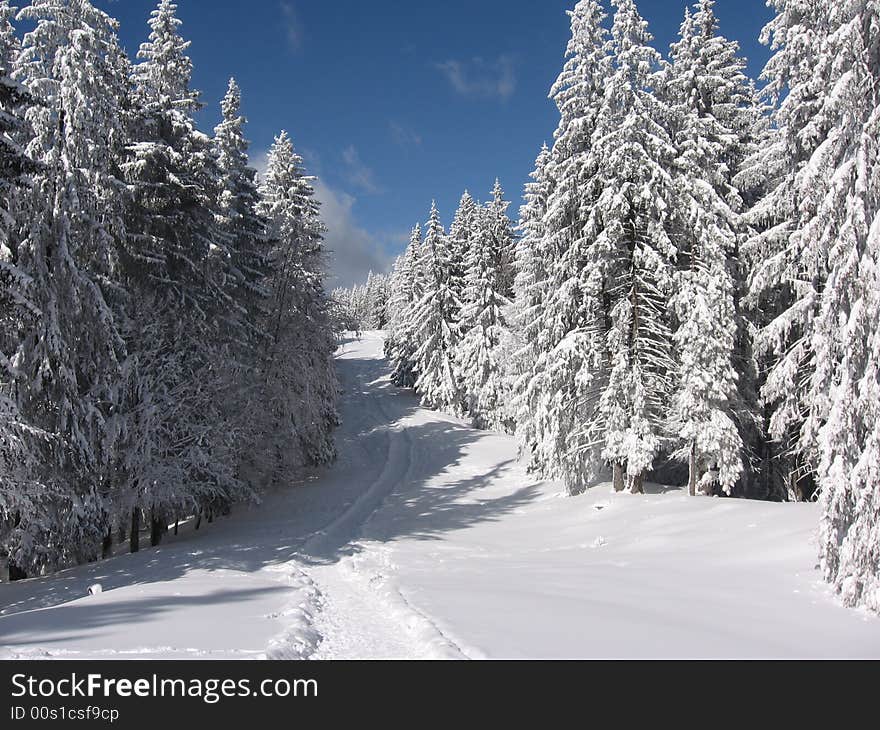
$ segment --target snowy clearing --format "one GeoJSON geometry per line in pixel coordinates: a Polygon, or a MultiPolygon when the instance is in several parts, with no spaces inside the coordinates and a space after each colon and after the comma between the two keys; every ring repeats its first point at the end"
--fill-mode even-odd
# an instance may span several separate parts
{"type": "Polygon", "coordinates": [[[349,341],[339,350],[343,424],[337,435],[341,457],[336,465],[297,486],[268,495],[260,508],[245,509],[198,532],[187,531],[160,548],[66,571],[57,575],[0,586],[0,658],[316,658],[651,657],[880,657],[880,619],[838,606],[816,571],[818,506],[686,497],[681,490],[653,487],[647,496],[614,495],[604,485],[579,498],[563,497],[559,485],[535,483],[517,462],[513,438],[474,430],[455,419],[423,409],[410,394],[390,386],[380,333],[366,333],[361,341],[349,341]],[[88,588],[98,582],[103,591],[88,597],[88,588]]]}

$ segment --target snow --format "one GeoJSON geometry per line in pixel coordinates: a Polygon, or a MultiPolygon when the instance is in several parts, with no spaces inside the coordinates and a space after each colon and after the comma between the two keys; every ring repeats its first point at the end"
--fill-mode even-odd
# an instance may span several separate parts
{"type": "Polygon", "coordinates": [[[839,606],[816,570],[818,507],[812,504],[779,504],[686,496],[681,489],[648,485],[646,496],[615,494],[604,484],[579,497],[566,497],[558,483],[536,483],[519,463],[513,438],[472,429],[462,421],[421,408],[412,394],[389,385],[390,366],[382,359],[382,333],[371,332],[342,346],[337,360],[343,392],[338,464],[268,496],[259,508],[244,509],[197,532],[188,526],[161,548],[0,587],[0,658],[245,658],[724,657],[880,657],[880,618],[839,606]],[[104,591],[87,597],[87,587],[99,581],[104,591]]]}

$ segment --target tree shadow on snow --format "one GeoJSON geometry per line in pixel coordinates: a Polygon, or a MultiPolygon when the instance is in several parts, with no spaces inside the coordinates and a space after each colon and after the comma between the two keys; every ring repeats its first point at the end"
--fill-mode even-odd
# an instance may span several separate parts
{"type": "MultiPolygon", "coordinates": [[[[474,466],[466,476],[453,474],[470,452],[476,465],[497,434],[477,431],[450,417],[424,412],[412,392],[395,388],[389,381],[388,363],[378,359],[348,359],[340,370],[343,394],[340,409],[343,423],[336,435],[339,463],[298,478],[296,484],[268,493],[259,508],[237,507],[233,515],[196,531],[188,530],[161,546],[17,583],[0,585],[0,646],[9,643],[5,637],[16,626],[15,615],[67,603],[85,597],[89,585],[101,582],[104,593],[122,587],[172,581],[193,571],[237,571],[252,573],[296,559],[326,563],[356,551],[363,525],[366,539],[391,542],[399,539],[438,540],[452,532],[499,519],[537,498],[540,488],[535,484],[483,493],[514,466],[511,461],[474,466]],[[327,540],[315,542],[315,535],[329,529],[327,540]],[[352,516],[350,525],[344,524],[346,514],[352,516]],[[418,413],[415,424],[405,422],[418,413]]],[[[68,634],[97,623],[125,620],[126,612],[155,609],[161,616],[163,599],[170,607],[183,601],[244,600],[227,591],[193,600],[169,595],[176,589],[168,585],[168,598],[121,602],[116,608],[99,603],[67,606],[63,618],[68,634]]],[[[43,618],[30,613],[29,623],[43,618]]]]}

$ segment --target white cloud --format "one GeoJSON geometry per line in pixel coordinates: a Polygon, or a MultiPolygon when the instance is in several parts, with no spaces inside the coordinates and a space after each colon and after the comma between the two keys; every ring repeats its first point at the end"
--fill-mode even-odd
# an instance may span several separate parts
{"type": "Polygon", "coordinates": [[[248,155],[249,161],[249,165],[256,170],[260,178],[265,174],[268,164],[268,150],[261,149],[259,150],[250,150],[248,155]]]}
{"type": "Polygon", "coordinates": [[[295,7],[292,2],[286,0],[282,0],[280,6],[287,37],[289,45],[292,50],[300,50],[302,46],[304,36],[303,27],[295,7]]]}
{"type": "MultiPolygon", "coordinates": [[[[385,251],[381,243],[384,240],[397,245],[402,234],[397,233],[379,236],[369,232],[356,222],[353,209],[357,199],[346,192],[334,190],[319,178],[314,182],[315,196],[321,203],[321,217],[326,226],[325,247],[328,253],[328,290],[340,286],[348,286],[365,281],[369,272],[383,273],[389,270],[394,258],[385,251]]],[[[250,163],[262,176],[265,172],[268,160],[268,151],[256,150],[250,153],[250,163]]]]}
{"type": "Polygon", "coordinates": [[[354,218],[353,209],[356,199],[349,194],[331,189],[328,185],[319,179],[314,183],[316,197],[321,203],[321,216],[328,230],[325,237],[325,247],[328,252],[328,290],[340,286],[348,286],[365,281],[370,270],[377,273],[388,271],[392,263],[392,257],[384,251],[377,237],[357,224],[354,218]]]}
{"type": "Polygon", "coordinates": [[[507,55],[502,55],[494,60],[486,60],[477,56],[469,61],[451,60],[436,65],[445,76],[457,93],[466,96],[494,97],[504,100],[508,99],[515,91],[517,83],[513,58],[507,55]]]}
{"type": "Polygon", "coordinates": [[[391,137],[395,144],[404,149],[421,146],[423,141],[421,136],[413,130],[393,120],[389,122],[389,129],[391,137]]]}
{"type": "Polygon", "coordinates": [[[366,165],[362,161],[356,148],[352,144],[343,150],[342,154],[342,158],[346,168],[345,175],[348,182],[368,194],[379,194],[383,191],[380,185],[376,182],[374,172],[366,165]]]}

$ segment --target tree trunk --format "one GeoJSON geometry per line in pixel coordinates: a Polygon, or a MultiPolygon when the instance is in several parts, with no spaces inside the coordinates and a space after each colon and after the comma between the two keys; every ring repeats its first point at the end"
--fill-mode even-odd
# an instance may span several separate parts
{"type": "Polygon", "coordinates": [[[796,502],[804,502],[803,494],[799,486],[796,467],[790,473],[790,491],[796,502]]]}
{"type": "Polygon", "coordinates": [[[689,457],[689,473],[688,488],[690,496],[696,496],[697,478],[696,449],[695,443],[693,443],[690,450],[689,457]]]}
{"type": "Polygon", "coordinates": [[[151,514],[151,546],[154,547],[158,546],[161,542],[163,534],[167,530],[167,526],[155,514],[151,514]]]}
{"type": "Polygon", "coordinates": [[[112,557],[113,549],[113,532],[111,527],[105,536],[103,540],[102,547],[102,559],[107,559],[112,557]]]}
{"type": "Polygon", "coordinates": [[[644,473],[640,473],[631,477],[630,482],[630,490],[632,494],[644,494],[644,473]]]}
{"type": "Polygon", "coordinates": [[[174,531],[174,535],[177,536],[178,534],[179,522],[179,518],[175,520],[174,531]]]}
{"type": "Polygon", "coordinates": [[[613,484],[615,492],[622,492],[625,488],[623,466],[622,464],[616,462],[612,464],[613,474],[613,484]]]}
{"type": "Polygon", "coordinates": [[[132,510],[130,536],[129,534],[130,548],[130,553],[136,553],[139,551],[140,515],[140,510],[137,508],[132,510]]]}
{"type": "Polygon", "coordinates": [[[200,528],[201,523],[202,519],[202,514],[200,511],[197,516],[195,526],[195,530],[199,530],[200,528]]]}
{"type": "Polygon", "coordinates": [[[14,582],[27,579],[28,577],[26,572],[13,562],[11,560],[8,567],[9,575],[9,581],[14,582]]]}

